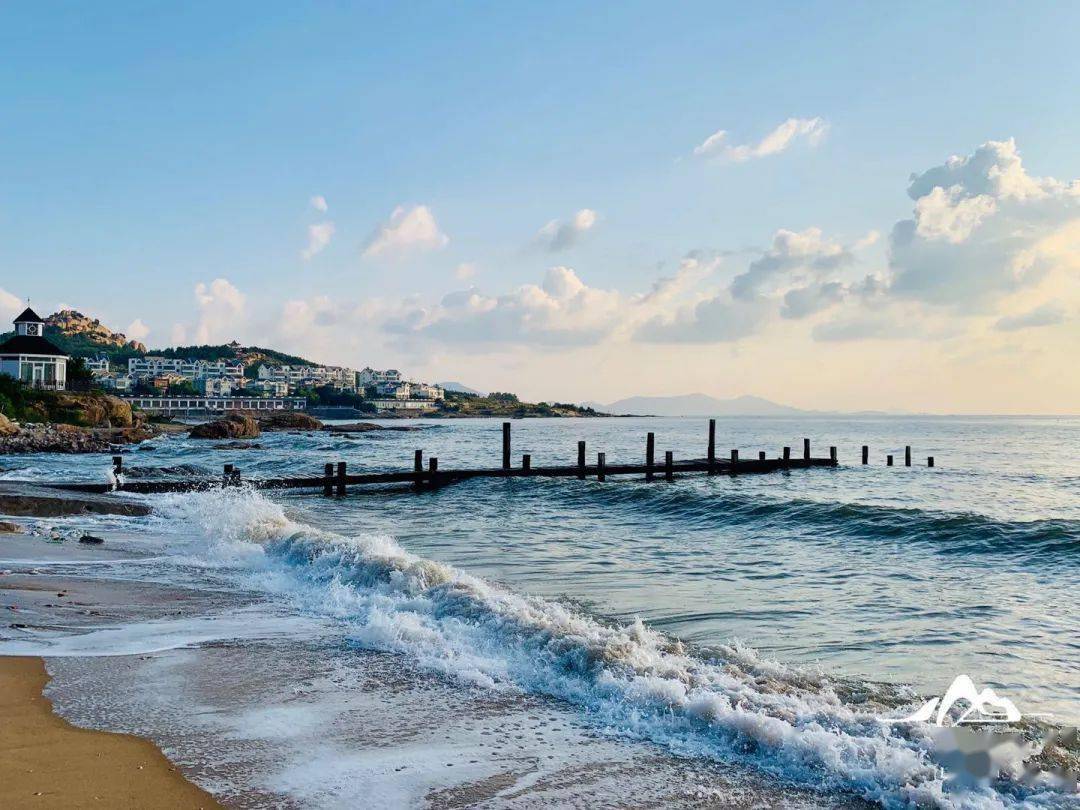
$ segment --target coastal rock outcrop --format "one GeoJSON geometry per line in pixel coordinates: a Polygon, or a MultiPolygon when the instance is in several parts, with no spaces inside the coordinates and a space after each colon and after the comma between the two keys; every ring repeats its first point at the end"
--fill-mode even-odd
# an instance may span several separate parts
{"type": "Polygon", "coordinates": [[[62,421],[86,427],[121,428],[134,426],[142,422],[142,415],[134,413],[129,403],[117,397],[96,392],[76,392],[63,391],[56,392],[51,407],[53,421],[62,421]]]}
{"type": "Polygon", "coordinates": [[[14,435],[19,432],[19,427],[0,412],[0,437],[5,437],[14,435]]]}
{"type": "Polygon", "coordinates": [[[259,417],[258,422],[260,428],[265,431],[304,430],[318,430],[323,427],[323,423],[310,415],[299,411],[279,411],[259,417]]]}
{"type": "Polygon", "coordinates": [[[130,516],[140,516],[150,514],[150,507],[141,502],[106,494],[76,493],[20,482],[0,482],[0,514],[15,516],[48,517],[89,514],[114,514],[130,516]]]}
{"type": "Polygon", "coordinates": [[[375,431],[399,431],[404,432],[422,430],[421,427],[412,425],[402,426],[386,426],[368,422],[357,422],[345,424],[326,425],[321,428],[325,431],[335,433],[361,433],[375,431]]]}
{"type": "Polygon", "coordinates": [[[189,434],[190,438],[223,439],[241,439],[258,437],[261,433],[259,424],[251,414],[239,412],[228,414],[221,419],[197,425],[192,428],[189,434]]]}
{"type": "Polygon", "coordinates": [[[85,428],[67,424],[9,423],[17,428],[14,432],[0,432],[0,454],[51,453],[107,453],[117,445],[138,443],[157,436],[158,432],[151,427],[142,425],[120,428],[85,428]]]}

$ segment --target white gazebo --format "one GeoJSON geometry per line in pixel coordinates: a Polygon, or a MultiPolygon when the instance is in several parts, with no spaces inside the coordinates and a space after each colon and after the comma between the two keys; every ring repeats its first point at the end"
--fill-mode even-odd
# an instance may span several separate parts
{"type": "Polygon", "coordinates": [[[0,345],[0,373],[9,375],[33,387],[56,390],[63,390],[66,386],[66,367],[68,355],[44,337],[44,322],[29,306],[14,321],[16,329],[15,335],[0,345]]]}

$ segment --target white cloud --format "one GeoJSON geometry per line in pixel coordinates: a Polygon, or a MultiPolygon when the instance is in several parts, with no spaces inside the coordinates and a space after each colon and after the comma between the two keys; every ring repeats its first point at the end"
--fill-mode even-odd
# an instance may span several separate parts
{"type": "Polygon", "coordinates": [[[477,269],[475,265],[471,263],[461,263],[455,268],[454,273],[455,278],[462,281],[470,279],[476,275],[477,269]]]}
{"type": "Polygon", "coordinates": [[[441,249],[449,243],[449,238],[441,232],[431,210],[426,205],[418,205],[407,209],[403,206],[399,206],[394,209],[388,222],[381,224],[370,237],[362,255],[367,258],[401,255],[412,251],[441,249]]]}
{"type": "Polygon", "coordinates": [[[140,318],[135,318],[127,327],[124,333],[129,340],[142,341],[149,335],[151,330],[140,318]]]}
{"type": "Polygon", "coordinates": [[[741,162],[773,155],[783,152],[798,139],[805,139],[810,146],[817,146],[828,132],[828,124],[820,117],[814,118],[789,118],[774,129],[758,142],[750,144],[732,145],[728,143],[728,134],[726,130],[719,130],[708,137],[693,151],[694,156],[701,158],[718,158],[732,162],[741,162]]]}
{"type": "Polygon", "coordinates": [[[326,248],[329,244],[335,232],[335,227],[333,222],[326,222],[318,223],[308,226],[308,242],[307,246],[301,253],[301,258],[306,262],[326,248]]]}
{"type": "Polygon", "coordinates": [[[187,345],[187,327],[181,323],[174,323],[171,330],[171,345],[176,346],[187,345]]]}
{"type": "Polygon", "coordinates": [[[315,195],[310,198],[310,204],[312,208],[321,213],[326,213],[328,210],[328,204],[324,196],[320,195],[315,195]]]}
{"type": "Polygon", "coordinates": [[[1066,274],[1073,252],[1054,249],[1054,235],[1080,223],[1080,184],[1027,175],[1013,139],[1002,141],[987,141],[967,157],[952,156],[942,165],[911,176],[908,193],[915,202],[913,218],[896,223],[890,236],[889,259],[893,274],[892,291],[897,296],[969,310],[989,309],[1004,297],[1046,282],[1049,276],[1066,274]]]}
{"type": "Polygon", "coordinates": [[[732,279],[731,292],[735,298],[749,300],[765,292],[779,280],[783,284],[790,283],[792,275],[816,278],[852,263],[854,257],[850,249],[831,239],[826,238],[820,228],[811,227],[799,232],[781,229],[774,234],[772,245],[758,258],[752,261],[746,271],[732,279]]]}
{"type": "Polygon", "coordinates": [[[1051,303],[1047,303],[1016,315],[1002,317],[994,324],[994,328],[999,331],[1010,332],[1034,328],[1057,325],[1063,323],[1068,315],[1063,307],[1051,303]]]}
{"type": "Polygon", "coordinates": [[[199,320],[194,333],[195,343],[202,344],[230,341],[235,338],[246,317],[246,297],[227,279],[219,278],[212,281],[209,285],[200,282],[196,286],[194,292],[199,312],[199,320]]]}
{"type": "Polygon", "coordinates": [[[598,215],[593,209],[580,209],[569,221],[564,222],[554,219],[545,224],[537,233],[533,241],[534,246],[549,252],[555,252],[567,249],[577,244],[587,232],[593,228],[598,220],[598,215]]]}
{"type": "Polygon", "coordinates": [[[4,313],[4,316],[16,317],[26,305],[21,299],[0,287],[0,312],[4,313]]]}

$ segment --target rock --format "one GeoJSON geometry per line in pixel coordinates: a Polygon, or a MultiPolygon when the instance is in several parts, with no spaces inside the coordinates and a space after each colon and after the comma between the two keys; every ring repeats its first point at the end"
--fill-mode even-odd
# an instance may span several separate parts
{"type": "Polygon", "coordinates": [[[60,391],[54,394],[49,404],[51,420],[65,422],[85,427],[122,428],[134,426],[142,422],[141,415],[136,417],[129,403],[117,397],[97,392],[82,392],[60,391]]]}
{"type": "Polygon", "coordinates": [[[23,527],[16,523],[5,521],[0,521],[0,533],[15,534],[19,534],[24,532],[23,527]]]}
{"type": "Polygon", "coordinates": [[[232,450],[257,449],[263,446],[257,442],[235,441],[212,445],[212,449],[219,450],[232,450]]]}
{"type": "Polygon", "coordinates": [[[388,426],[380,425],[368,422],[360,422],[338,425],[325,425],[322,430],[335,433],[355,433],[375,431],[412,431],[421,430],[422,428],[418,426],[388,426]]]}
{"type": "Polygon", "coordinates": [[[323,426],[322,422],[308,414],[298,411],[280,411],[259,417],[259,424],[262,429],[268,431],[291,430],[320,430],[323,426]]]}
{"type": "Polygon", "coordinates": [[[13,482],[0,482],[0,514],[16,516],[45,517],[90,514],[111,514],[138,516],[150,514],[150,508],[143,503],[110,495],[72,492],[36,485],[13,482]]]}
{"type": "Polygon", "coordinates": [[[14,423],[1,413],[0,414],[0,437],[5,436],[10,436],[18,433],[19,429],[18,425],[14,423]]]}
{"type": "Polygon", "coordinates": [[[89,534],[85,534],[80,537],[79,542],[83,544],[99,545],[104,543],[104,539],[89,534]]]}
{"type": "Polygon", "coordinates": [[[189,434],[191,438],[226,439],[252,438],[260,436],[260,426],[251,415],[247,413],[236,412],[227,415],[221,419],[197,425],[192,428],[189,434]]]}
{"type": "Polygon", "coordinates": [[[48,423],[40,424],[23,423],[15,434],[0,437],[0,454],[37,453],[107,453],[116,445],[138,443],[158,435],[153,428],[145,426],[131,426],[117,429],[85,428],[73,425],[48,423]]]}

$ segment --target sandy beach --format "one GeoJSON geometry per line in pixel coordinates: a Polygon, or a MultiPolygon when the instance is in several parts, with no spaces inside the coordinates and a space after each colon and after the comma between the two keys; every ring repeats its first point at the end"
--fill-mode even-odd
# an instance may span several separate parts
{"type": "Polygon", "coordinates": [[[208,793],[191,784],[153,744],[136,736],[77,728],[56,715],[42,691],[49,679],[41,657],[0,657],[0,788],[0,805],[10,808],[108,807],[113,808],[171,808],[186,810],[221,807],[208,793]]]}

